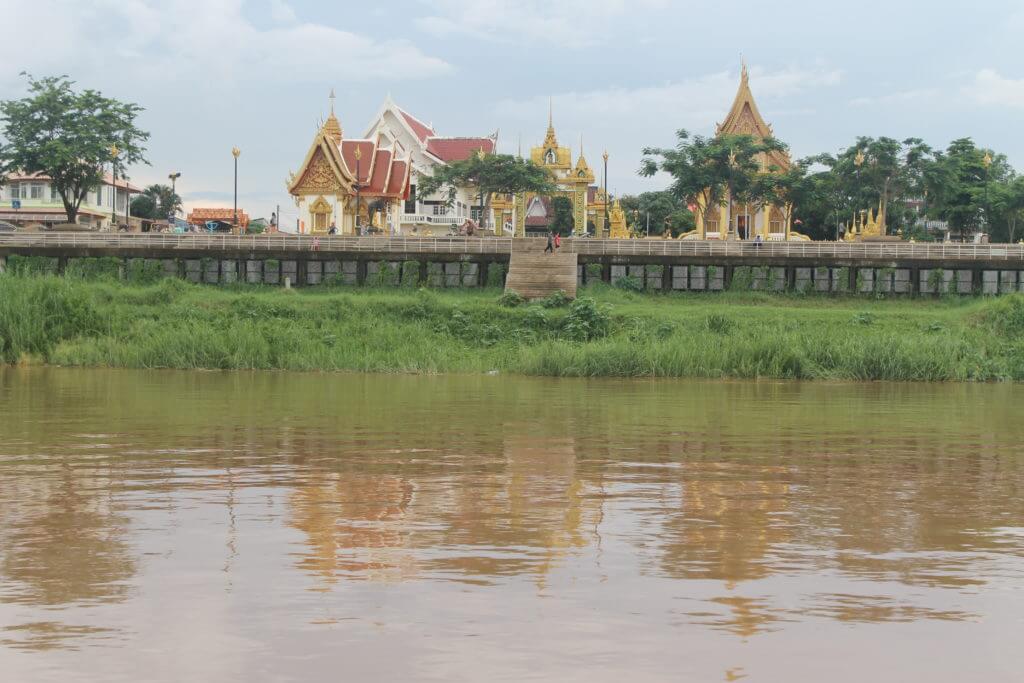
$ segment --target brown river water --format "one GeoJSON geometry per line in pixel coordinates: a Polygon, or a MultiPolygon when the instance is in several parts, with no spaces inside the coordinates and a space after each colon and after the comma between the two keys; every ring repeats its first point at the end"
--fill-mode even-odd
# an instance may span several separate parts
{"type": "Polygon", "coordinates": [[[0,370],[0,681],[49,681],[816,681],[1020,681],[1024,670],[1024,386],[702,382],[121,371],[12,368],[0,370]]]}

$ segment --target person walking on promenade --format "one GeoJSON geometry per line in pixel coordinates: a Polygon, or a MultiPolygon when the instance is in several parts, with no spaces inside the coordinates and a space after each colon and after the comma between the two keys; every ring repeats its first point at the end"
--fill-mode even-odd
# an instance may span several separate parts
{"type": "Polygon", "coordinates": [[[549,253],[547,252],[553,253],[553,236],[550,230],[547,235],[547,243],[544,252],[549,253]]]}
{"type": "Polygon", "coordinates": [[[556,250],[560,249],[561,243],[561,238],[560,233],[555,233],[554,238],[554,246],[556,250]]]}

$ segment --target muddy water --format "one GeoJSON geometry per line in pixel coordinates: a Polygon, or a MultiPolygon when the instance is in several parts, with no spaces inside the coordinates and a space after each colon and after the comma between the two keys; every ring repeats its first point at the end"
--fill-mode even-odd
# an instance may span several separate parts
{"type": "Polygon", "coordinates": [[[442,378],[9,369],[0,371],[0,673],[3,681],[703,681],[906,681],[1021,680],[1024,665],[1024,386],[572,381],[462,377],[442,378]]]}

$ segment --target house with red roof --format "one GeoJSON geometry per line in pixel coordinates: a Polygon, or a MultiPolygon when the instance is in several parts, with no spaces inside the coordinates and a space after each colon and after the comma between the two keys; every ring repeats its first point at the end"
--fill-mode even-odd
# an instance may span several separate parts
{"type": "MultiPolygon", "coordinates": [[[[478,197],[473,188],[459,188],[451,206],[442,196],[423,196],[417,192],[418,178],[432,174],[435,168],[441,165],[467,159],[482,152],[486,154],[496,153],[498,133],[486,136],[444,136],[439,134],[433,125],[399,107],[389,96],[385,101],[365,133],[364,138],[379,141],[408,155],[410,167],[409,193],[401,206],[397,221],[401,233],[408,234],[415,230],[419,234],[446,234],[451,228],[471,219],[480,224],[478,197]]],[[[484,225],[491,223],[488,217],[484,225]]]]}
{"type": "Polygon", "coordinates": [[[298,232],[304,234],[361,234],[368,232],[395,234],[399,229],[398,221],[404,202],[409,198],[411,165],[409,151],[386,137],[377,135],[356,139],[345,139],[341,125],[334,112],[332,92],[331,114],[318,131],[298,171],[291,174],[287,183],[289,192],[294,198],[300,214],[298,232]]]}

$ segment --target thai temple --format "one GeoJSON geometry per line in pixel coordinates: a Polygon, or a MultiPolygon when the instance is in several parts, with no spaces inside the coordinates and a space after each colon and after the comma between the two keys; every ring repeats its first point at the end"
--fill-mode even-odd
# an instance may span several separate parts
{"type": "MultiPolygon", "coordinates": [[[[782,206],[770,205],[759,207],[735,201],[726,195],[721,206],[704,207],[701,203],[695,212],[696,229],[681,236],[680,239],[711,240],[753,240],[806,241],[810,238],[792,230],[791,213],[782,206]]],[[[763,118],[754,99],[750,86],[748,69],[744,62],[741,72],[741,81],[732,106],[724,121],[717,126],[716,135],[750,135],[759,140],[774,136],[773,129],[763,118]]],[[[760,161],[763,172],[773,168],[784,171],[791,167],[792,162],[788,154],[780,151],[761,155],[760,161]]]]}
{"type": "Polygon", "coordinates": [[[388,97],[361,138],[347,140],[334,110],[334,95],[332,91],[330,115],[320,127],[298,171],[290,175],[287,186],[299,209],[298,232],[302,234],[327,234],[333,225],[339,234],[355,234],[357,212],[360,217],[358,224],[383,234],[408,234],[414,230],[420,234],[445,233],[468,218],[479,219],[472,189],[460,189],[452,207],[439,198],[418,197],[416,192],[417,178],[430,174],[434,166],[468,158],[471,154],[495,152],[498,134],[482,137],[444,137],[437,134],[433,127],[400,108],[388,97]]]}
{"type": "Polygon", "coordinates": [[[589,230],[598,235],[606,234],[605,220],[608,206],[606,190],[594,185],[595,176],[586,159],[581,139],[579,153],[574,161],[572,149],[559,143],[553,120],[553,108],[549,106],[549,117],[547,130],[543,143],[530,149],[529,158],[535,164],[549,171],[558,189],[550,196],[538,196],[529,193],[517,196],[493,196],[491,204],[496,224],[504,227],[503,232],[519,237],[546,232],[554,218],[552,198],[561,196],[567,198],[572,206],[573,234],[583,234],[589,230]]]}

